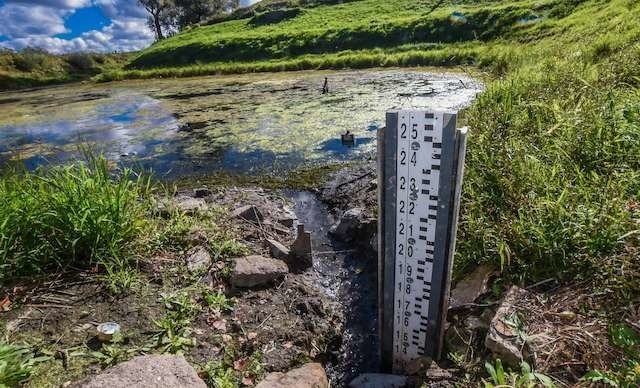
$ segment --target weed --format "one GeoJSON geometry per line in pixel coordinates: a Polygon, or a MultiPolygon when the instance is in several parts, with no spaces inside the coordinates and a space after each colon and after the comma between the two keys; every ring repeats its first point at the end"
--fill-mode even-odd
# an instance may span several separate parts
{"type": "Polygon", "coordinates": [[[115,334],[109,344],[103,344],[101,350],[99,351],[92,352],[91,355],[98,360],[103,368],[109,367],[128,360],[139,354],[143,353],[149,349],[145,348],[131,347],[124,346],[124,335],[120,332],[115,334]]]}
{"type": "Polygon", "coordinates": [[[17,386],[26,381],[30,375],[33,365],[33,354],[30,348],[2,343],[0,343],[0,387],[7,388],[17,386]]]}
{"type": "Polygon", "coordinates": [[[189,290],[182,290],[175,293],[167,294],[162,295],[167,311],[164,317],[155,323],[159,330],[154,336],[155,346],[159,348],[163,353],[181,354],[186,350],[196,345],[196,340],[191,335],[192,332],[190,326],[201,310],[200,306],[194,301],[189,290]]]}
{"type": "Polygon", "coordinates": [[[233,368],[225,366],[222,362],[209,362],[203,367],[206,377],[206,381],[208,385],[217,388],[235,388],[239,386],[238,380],[234,372],[233,368]]]}
{"type": "Polygon", "coordinates": [[[495,366],[488,362],[484,365],[491,378],[490,382],[484,381],[485,388],[509,387],[512,388],[532,388],[541,385],[545,387],[553,387],[555,386],[551,378],[543,374],[533,371],[529,365],[525,362],[522,363],[519,373],[511,371],[507,372],[504,369],[501,360],[498,358],[495,362],[495,366]]]}
{"type": "Polygon", "coordinates": [[[228,299],[224,293],[218,290],[217,291],[213,291],[209,289],[205,289],[202,294],[203,299],[206,305],[211,308],[218,311],[224,312],[228,312],[233,310],[233,305],[232,301],[228,299]]]}

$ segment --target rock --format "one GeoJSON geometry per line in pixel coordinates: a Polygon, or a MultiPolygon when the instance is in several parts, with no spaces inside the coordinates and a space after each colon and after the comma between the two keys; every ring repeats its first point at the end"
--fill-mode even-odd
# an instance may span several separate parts
{"type": "Polygon", "coordinates": [[[182,356],[166,355],[150,355],[146,356],[140,356],[126,362],[117,365],[104,371],[98,375],[73,386],[84,388],[108,388],[117,387],[140,388],[206,388],[204,381],[198,377],[197,373],[182,356]]]}
{"type": "Polygon", "coordinates": [[[493,268],[487,265],[479,265],[473,272],[457,283],[455,287],[451,292],[449,309],[457,309],[469,304],[474,303],[478,297],[488,292],[488,283],[491,276],[494,272],[493,268]]]}
{"type": "Polygon", "coordinates": [[[296,262],[291,263],[293,267],[300,268],[308,268],[313,266],[312,247],[311,233],[305,231],[305,225],[299,224],[297,232],[297,237],[293,244],[291,248],[291,255],[297,259],[296,262]]]}
{"type": "Polygon", "coordinates": [[[176,209],[182,212],[186,213],[191,214],[209,209],[204,199],[200,198],[195,198],[187,196],[179,196],[175,198],[174,205],[176,209]]]}
{"type": "Polygon", "coordinates": [[[377,253],[378,251],[378,234],[376,233],[375,232],[369,241],[370,248],[371,248],[373,252],[377,253]]]}
{"type": "Polygon", "coordinates": [[[260,210],[256,206],[252,205],[246,205],[235,209],[232,213],[232,217],[236,218],[240,218],[252,222],[263,222],[264,218],[260,210]]]}
{"type": "Polygon", "coordinates": [[[293,227],[297,218],[294,212],[293,212],[287,208],[286,208],[284,209],[283,209],[282,213],[278,215],[277,220],[278,223],[286,227],[291,228],[293,227]]]}
{"type": "Polygon", "coordinates": [[[359,376],[349,383],[349,388],[401,388],[406,386],[409,384],[409,380],[406,376],[371,373],[367,373],[359,376]]]}
{"type": "Polygon", "coordinates": [[[289,256],[290,252],[289,249],[284,246],[284,245],[277,241],[272,239],[266,239],[267,243],[269,247],[272,257],[273,257],[277,259],[286,260],[289,256]]]}
{"type": "Polygon", "coordinates": [[[367,217],[363,208],[354,208],[344,212],[339,222],[332,227],[329,232],[331,234],[336,238],[344,242],[361,241],[365,244],[369,244],[371,237],[376,233],[376,220],[367,217]]]}
{"type": "Polygon", "coordinates": [[[270,227],[275,232],[280,235],[286,236],[290,235],[291,231],[290,229],[285,228],[279,224],[275,224],[270,221],[264,221],[262,225],[266,227],[270,227]]]}
{"type": "Polygon", "coordinates": [[[209,196],[212,194],[211,190],[206,187],[200,187],[202,188],[198,188],[194,189],[194,197],[197,198],[204,198],[209,196]]]}
{"type": "Polygon", "coordinates": [[[328,378],[324,369],[319,363],[310,363],[286,373],[277,372],[271,373],[261,382],[255,388],[328,388],[329,386],[328,378]]]}
{"type": "Polygon", "coordinates": [[[248,288],[265,285],[273,282],[285,276],[288,272],[288,267],[283,261],[275,259],[258,256],[247,256],[233,259],[233,268],[231,276],[231,282],[232,286],[240,288],[248,288]]]}
{"type": "Polygon", "coordinates": [[[449,371],[440,367],[436,362],[432,362],[431,366],[429,368],[426,372],[426,381],[430,383],[446,381],[451,380],[454,378],[453,374],[449,371]]]}
{"type": "Polygon", "coordinates": [[[512,286],[505,296],[501,304],[491,322],[488,333],[485,340],[485,346],[492,351],[495,357],[501,359],[503,363],[515,367],[519,367],[520,363],[528,359],[529,355],[527,344],[523,341],[516,328],[507,323],[517,312],[515,304],[518,300],[526,298],[529,292],[516,286],[512,286]]]}
{"type": "Polygon", "coordinates": [[[212,259],[208,251],[204,247],[200,246],[196,246],[187,252],[187,267],[190,272],[197,272],[202,270],[206,270],[212,263],[212,259]]]}
{"type": "Polygon", "coordinates": [[[330,233],[344,241],[350,241],[354,239],[354,235],[356,231],[360,228],[361,223],[364,217],[364,209],[360,208],[353,208],[344,212],[339,222],[331,228],[330,233]]]}

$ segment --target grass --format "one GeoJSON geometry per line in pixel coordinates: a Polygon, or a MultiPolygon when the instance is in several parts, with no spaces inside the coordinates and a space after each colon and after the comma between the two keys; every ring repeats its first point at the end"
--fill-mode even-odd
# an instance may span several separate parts
{"type": "Polygon", "coordinates": [[[149,194],[150,184],[148,179],[134,174],[131,170],[125,169],[112,174],[107,160],[101,157],[89,157],[87,162],[29,172],[10,171],[0,181],[0,282],[19,276],[39,274],[71,267],[87,268],[97,265],[102,266],[109,273],[123,269],[131,259],[136,240],[142,233],[147,222],[146,216],[149,203],[143,199],[149,194]]]}
{"type": "Polygon", "coordinates": [[[0,91],[26,88],[86,80],[104,71],[122,67],[130,58],[130,54],[113,54],[77,53],[58,55],[51,54],[39,49],[28,48],[19,52],[0,49],[0,91]]]}
{"type": "MultiPolygon", "coordinates": [[[[618,301],[639,293],[637,278],[640,269],[636,259],[638,252],[638,214],[640,130],[639,48],[640,29],[628,22],[628,15],[640,15],[640,7],[628,1],[612,1],[603,7],[597,2],[590,3],[568,17],[565,23],[579,27],[565,35],[561,41],[544,41],[525,48],[535,54],[511,63],[505,77],[492,82],[465,116],[473,132],[468,156],[458,260],[461,269],[479,261],[493,261],[513,276],[526,281],[556,277],[565,278],[596,277],[599,284],[615,291],[618,301]],[[626,277],[617,271],[625,267],[626,277]]],[[[504,58],[522,56],[522,47],[504,49],[504,58]]]]}
{"type": "Polygon", "coordinates": [[[18,386],[29,378],[32,369],[33,361],[33,354],[29,348],[7,344],[0,342],[0,388],[6,388],[18,386]]]}
{"type": "Polygon", "coordinates": [[[361,0],[338,5],[333,4],[304,9],[297,17],[276,23],[256,24],[248,20],[235,20],[193,28],[174,37],[157,43],[140,53],[127,67],[133,69],[187,65],[195,63],[252,61],[291,58],[309,54],[328,54],[342,51],[381,48],[392,48],[410,43],[429,42],[453,43],[478,40],[485,41],[517,35],[519,30],[512,27],[520,20],[534,16],[552,14],[559,3],[552,1],[535,2],[531,1],[487,1],[480,4],[470,1],[447,1],[437,8],[438,1],[420,1],[402,0],[394,2],[375,0],[361,0]],[[457,11],[462,17],[452,17],[457,11]]]}

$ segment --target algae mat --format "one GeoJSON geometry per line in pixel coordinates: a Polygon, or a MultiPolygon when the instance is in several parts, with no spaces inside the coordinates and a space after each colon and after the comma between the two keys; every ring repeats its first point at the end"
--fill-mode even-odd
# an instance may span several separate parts
{"type": "Polygon", "coordinates": [[[463,73],[441,73],[428,69],[274,73],[178,79],[129,81],[106,84],[80,84],[20,92],[0,94],[0,164],[20,160],[29,168],[50,163],[59,163],[77,157],[81,149],[89,148],[103,153],[114,162],[150,170],[165,177],[216,172],[251,174],[282,173],[301,166],[370,158],[375,150],[376,130],[384,123],[385,111],[394,108],[424,108],[459,109],[469,104],[482,87],[480,83],[463,73]],[[356,134],[355,145],[342,145],[339,135],[347,131],[356,134]],[[321,94],[325,76],[328,80],[329,93],[321,94]]]}

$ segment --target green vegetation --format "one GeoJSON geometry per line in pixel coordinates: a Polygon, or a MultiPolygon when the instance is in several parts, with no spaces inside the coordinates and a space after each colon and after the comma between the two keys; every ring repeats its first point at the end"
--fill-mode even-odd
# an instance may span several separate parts
{"type": "Polygon", "coordinates": [[[33,362],[33,354],[29,348],[13,345],[8,345],[0,342],[0,388],[7,388],[17,386],[27,380],[31,373],[33,362]]]}
{"type": "Polygon", "coordinates": [[[373,67],[478,64],[492,62],[503,46],[516,41],[531,41],[562,32],[560,20],[583,1],[485,1],[480,3],[469,1],[420,1],[404,0],[393,2],[377,0],[361,0],[337,4],[321,4],[292,1],[286,2],[267,2],[253,12],[240,19],[219,21],[213,24],[190,28],[175,36],[157,43],[142,52],[124,69],[105,72],[96,78],[103,81],[130,78],[144,78],[313,69],[359,68],[373,67]],[[264,18],[277,12],[284,13],[282,19],[260,22],[264,18]]]}
{"type": "Polygon", "coordinates": [[[9,171],[0,181],[0,280],[4,281],[17,276],[30,275],[59,270],[69,266],[88,268],[93,265],[101,265],[110,273],[118,272],[131,260],[136,241],[143,231],[147,222],[146,217],[149,203],[143,200],[150,191],[149,179],[134,174],[131,170],[125,169],[112,176],[106,159],[89,157],[88,162],[30,172],[9,171]]]}
{"type": "Polygon", "coordinates": [[[637,225],[640,214],[637,204],[639,191],[640,119],[639,102],[640,48],[637,44],[640,30],[631,20],[640,15],[638,3],[620,0],[605,3],[588,2],[564,19],[563,24],[570,28],[560,37],[519,46],[506,47],[501,53],[505,76],[491,83],[464,117],[473,130],[469,149],[458,258],[460,268],[479,261],[491,260],[508,271],[511,276],[525,280],[538,280],[550,277],[570,278],[593,277],[594,284],[613,291],[617,297],[610,300],[623,302],[640,292],[637,225]]]}
{"type": "Polygon", "coordinates": [[[84,80],[88,79],[104,71],[120,68],[130,58],[130,54],[108,54],[76,53],[64,55],[55,55],[36,48],[27,48],[18,52],[0,49],[0,90],[10,90],[84,80]]]}
{"type": "Polygon", "coordinates": [[[543,374],[534,372],[526,362],[521,363],[521,368],[519,372],[505,371],[500,359],[496,359],[495,366],[488,362],[484,365],[491,378],[491,382],[484,381],[485,388],[495,388],[499,387],[508,388],[531,388],[540,386],[549,387],[555,387],[550,377],[543,374]]]}
{"type": "Polygon", "coordinates": [[[617,364],[614,370],[610,371],[603,371],[597,370],[591,371],[584,376],[583,380],[593,383],[614,387],[619,387],[626,388],[637,387],[640,383],[640,336],[637,331],[625,324],[615,324],[610,326],[609,332],[611,343],[623,350],[628,359],[617,364]]]}

